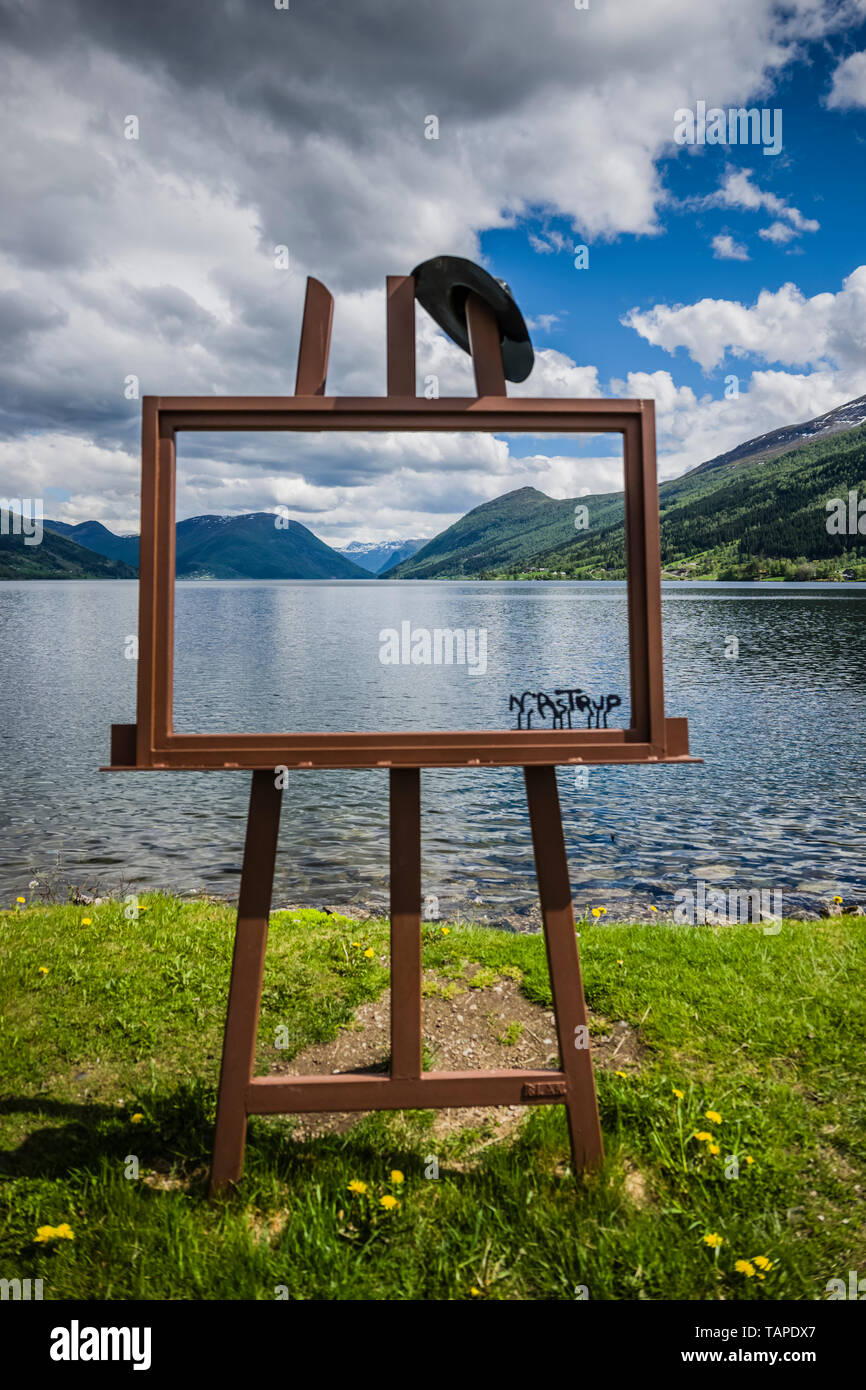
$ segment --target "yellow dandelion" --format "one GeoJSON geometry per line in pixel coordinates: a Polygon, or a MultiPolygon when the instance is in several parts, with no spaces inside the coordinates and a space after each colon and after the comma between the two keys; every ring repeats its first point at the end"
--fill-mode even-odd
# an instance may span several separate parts
{"type": "Polygon", "coordinates": [[[353,948],[358,949],[362,948],[361,947],[361,943],[359,942],[352,942],[351,944],[353,948]]]}
{"type": "Polygon", "coordinates": [[[764,1271],[770,1271],[773,1267],[773,1263],[768,1257],[761,1255],[762,1256],[753,1257],[752,1262],[757,1269],[764,1271]]]}
{"type": "Polygon", "coordinates": [[[658,912],[658,908],[654,905],[650,905],[650,911],[653,912],[657,913],[658,912]]]}
{"type": "Polygon", "coordinates": [[[692,1135],[695,1139],[701,1142],[711,1142],[713,1137],[711,1133],[704,1131],[697,1131],[692,1135]]]}
{"type": "Polygon", "coordinates": [[[627,1078],[627,1072],[620,1070],[616,1070],[614,1074],[619,1077],[623,1078],[627,1078]]]}
{"type": "Polygon", "coordinates": [[[38,967],[38,973],[43,976],[47,975],[49,972],[49,968],[44,966],[38,967]]]}
{"type": "Polygon", "coordinates": [[[400,1185],[405,1182],[404,1175],[400,1170],[391,1170],[390,1177],[391,1182],[396,1185],[400,1185]]]}
{"type": "MultiPolygon", "coordinates": [[[[841,904],[843,900],[841,896],[835,895],[833,898],[833,902],[836,904],[841,904]]],[[[19,901],[23,901],[23,899],[19,899],[19,901]]]]}
{"type": "Polygon", "coordinates": [[[673,1088],[673,1093],[676,1098],[680,1100],[684,1099],[684,1092],[677,1088],[673,1088]]]}
{"type": "Polygon", "coordinates": [[[131,1123],[136,1124],[143,1122],[144,1117],[143,1113],[139,1112],[135,1112],[131,1117],[131,1123]]]}
{"type": "Polygon", "coordinates": [[[705,1114],[705,1118],[716,1124],[721,1124],[722,1120],[721,1114],[714,1110],[708,1110],[705,1114]]]}
{"type": "Polygon", "coordinates": [[[735,1271],[742,1274],[750,1278],[754,1276],[756,1271],[754,1266],[749,1260],[740,1259],[735,1262],[734,1267],[735,1271]]]}
{"type": "Polygon", "coordinates": [[[601,908],[592,908],[592,915],[597,918],[601,915],[601,908]]]}
{"type": "Polygon", "coordinates": [[[62,1223],[55,1228],[54,1234],[56,1238],[65,1239],[74,1239],[74,1234],[70,1226],[66,1223],[62,1223]]]}
{"type": "Polygon", "coordinates": [[[753,1157],[750,1155],[745,1158],[745,1163],[749,1166],[753,1165],[755,1161],[753,1157]]]}
{"type": "Polygon", "coordinates": [[[450,930],[452,930],[448,927],[442,927],[441,929],[441,933],[444,934],[450,934],[450,930]]]}
{"type": "Polygon", "coordinates": [[[723,1239],[718,1233],[708,1233],[703,1236],[703,1242],[711,1248],[719,1248],[723,1243],[723,1239]]]}
{"type": "Polygon", "coordinates": [[[385,1194],[380,1199],[380,1205],[385,1209],[391,1211],[400,1205],[399,1199],[390,1194],[385,1194]]]}
{"type": "Polygon", "coordinates": [[[470,1295],[474,1297],[481,1296],[481,1290],[474,1286],[470,1287],[470,1295]]]}
{"type": "Polygon", "coordinates": [[[81,925],[88,926],[92,924],[92,918],[86,917],[81,919],[81,925]]]}
{"type": "Polygon", "coordinates": [[[26,900],[24,896],[19,896],[15,899],[17,904],[25,904],[26,900]]]}
{"type": "Polygon", "coordinates": [[[720,1148],[717,1144],[713,1143],[709,1143],[707,1147],[710,1154],[714,1156],[718,1156],[720,1152],[720,1148]]]}
{"type": "Polygon", "coordinates": [[[56,1233],[54,1227],[48,1225],[38,1227],[35,1239],[35,1243],[46,1243],[55,1238],[56,1233]]]}
{"type": "Polygon", "coordinates": [[[601,906],[598,910],[601,915],[607,915],[607,909],[605,906],[601,906]]]}
{"type": "Polygon", "coordinates": [[[352,1180],[348,1185],[348,1190],[353,1193],[359,1195],[364,1195],[368,1192],[368,1187],[367,1183],[360,1180],[352,1180]]]}
{"type": "Polygon", "coordinates": [[[367,958],[371,958],[374,956],[374,952],[373,948],[369,947],[364,951],[364,956],[367,958]]]}
{"type": "Polygon", "coordinates": [[[148,911],[149,909],[148,904],[141,904],[137,909],[139,913],[148,911]]]}

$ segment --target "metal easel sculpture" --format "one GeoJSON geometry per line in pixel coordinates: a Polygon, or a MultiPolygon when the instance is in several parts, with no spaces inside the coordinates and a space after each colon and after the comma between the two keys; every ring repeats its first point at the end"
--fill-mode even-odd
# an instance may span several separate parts
{"type": "Polygon", "coordinates": [[[653,401],[507,398],[505,380],[524,381],[534,362],[529,336],[509,288],[469,261],[441,256],[387,282],[387,397],[325,397],[334,300],[326,288],[312,277],[307,284],[294,397],[143,398],[137,723],[112,726],[111,770],[228,768],[253,771],[218,1098],[210,1190],[220,1194],[242,1177],[248,1116],[255,1114],[564,1103],[575,1172],[598,1165],[603,1152],[555,769],[557,765],[690,762],[686,719],[665,717],[662,667],[659,534],[653,401]],[[624,440],[631,710],[629,728],[523,728],[477,732],[175,734],[172,720],[175,542],[175,442],[179,430],[460,430],[508,432],[620,432],[624,440]],[[390,790],[391,1055],[388,1074],[350,1073],[328,1076],[253,1075],[282,794],[274,769],[377,768],[388,771],[390,790]],[[474,768],[523,765],[560,1057],[558,1069],[425,1073],[422,1063],[421,860],[421,768],[442,766],[474,768]],[[415,298],[472,358],[477,397],[428,400],[415,395],[415,298]]]}

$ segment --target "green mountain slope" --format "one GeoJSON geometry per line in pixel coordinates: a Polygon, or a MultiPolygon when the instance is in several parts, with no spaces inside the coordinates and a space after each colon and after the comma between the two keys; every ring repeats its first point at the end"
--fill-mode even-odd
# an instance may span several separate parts
{"type": "Polygon", "coordinates": [[[105,578],[132,579],[136,577],[136,571],[127,565],[107,558],[43,527],[42,541],[37,545],[27,545],[22,535],[7,534],[11,530],[7,513],[0,528],[0,579],[82,579],[105,578]]]}
{"type": "Polygon", "coordinates": [[[525,487],[503,495],[474,509],[403,562],[387,571],[387,579],[478,577],[489,571],[499,571],[528,564],[537,556],[566,545],[574,533],[576,500],[594,507],[599,516],[611,522],[622,509],[622,497],[618,494],[571,500],[555,500],[533,487],[525,487]]]}
{"type": "MultiPolygon", "coordinates": [[[[660,487],[661,541],[662,561],[664,568],[727,578],[782,577],[832,577],[843,570],[866,578],[866,536],[828,534],[826,502],[833,498],[847,498],[850,488],[866,494],[866,425],[744,466],[741,460],[714,471],[697,470],[660,487]]],[[[593,526],[588,531],[565,547],[556,548],[538,558],[540,564],[573,572],[597,564],[623,575],[626,567],[623,523],[593,526]]]]}
{"type": "Polygon", "coordinates": [[[110,559],[120,561],[136,569],[138,565],[139,542],[137,536],[121,536],[115,534],[98,521],[87,521],[75,525],[47,519],[44,523],[45,529],[64,536],[75,543],[110,559]]]}
{"type": "MultiPolygon", "coordinates": [[[[826,502],[854,490],[866,496],[866,425],[827,436],[780,454],[732,452],[723,463],[701,467],[659,488],[663,567],[677,573],[731,578],[768,577],[833,577],[842,572],[866,579],[866,536],[828,534],[826,502]]],[[[444,578],[557,574],[577,578],[625,576],[624,510],[622,493],[560,501],[531,488],[522,488],[476,508],[388,574],[388,578],[444,578]],[[575,505],[586,505],[590,522],[587,530],[575,531],[575,505]]]]}
{"type": "Polygon", "coordinates": [[[372,579],[370,573],[335,551],[297,521],[289,521],[286,526],[276,527],[273,513],[256,513],[233,517],[209,516],[192,518],[177,524],[177,575],[186,577],[292,579],[354,578],[372,579]]]}

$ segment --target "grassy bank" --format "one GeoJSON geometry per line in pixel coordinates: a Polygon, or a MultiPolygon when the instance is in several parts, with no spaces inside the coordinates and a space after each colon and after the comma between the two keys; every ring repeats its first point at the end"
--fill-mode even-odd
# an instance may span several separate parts
{"type": "MultiPolygon", "coordinates": [[[[827,1280],[866,1270],[866,1090],[864,1068],[866,930],[860,918],[784,924],[776,937],[758,927],[582,926],[580,942],[594,1037],[602,1041],[624,1020],[634,1045],[598,1068],[597,1085],[608,1158],[601,1174],[577,1182],[569,1175],[565,1125],[560,1108],[537,1109],[497,1128],[494,1113],[443,1129],[430,1113],[382,1114],[299,1140],[296,1121],[285,1117],[252,1121],[243,1189],[224,1205],[207,1202],[206,1182],[234,918],[226,906],[151,896],[137,921],[125,919],[123,904],[29,908],[0,913],[0,1173],[0,1278],[43,1278],[45,1298],[274,1298],[278,1288],[294,1299],[573,1299],[585,1288],[590,1299],[825,1299],[827,1280]],[[35,1239],[40,1227],[68,1227],[72,1235],[35,1239]]],[[[387,925],[303,911],[273,917],[256,1069],[286,1067],[297,1054],[354,1042],[353,1020],[372,1014],[387,982],[387,925]]],[[[503,1049],[544,1028],[550,997],[542,940],[484,929],[425,926],[427,997],[479,1029],[493,1004],[516,1013],[494,1042],[503,1049]]]]}

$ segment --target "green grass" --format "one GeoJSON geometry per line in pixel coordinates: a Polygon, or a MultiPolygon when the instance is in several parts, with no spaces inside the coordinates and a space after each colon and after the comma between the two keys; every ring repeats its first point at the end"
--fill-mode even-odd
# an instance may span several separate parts
{"type": "MultiPolygon", "coordinates": [[[[475,1130],[433,1140],[430,1113],[369,1115],[348,1133],[298,1143],[288,1116],[251,1121],[243,1187],[225,1203],[208,1202],[206,1184],[234,920],[227,906],[152,896],[138,921],[127,921],[122,904],[28,908],[0,914],[0,1176],[0,1278],[43,1278],[45,1298],[273,1299],[282,1290],[293,1299],[573,1299],[584,1285],[591,1299],[825,1299],[827,1280],[864,1267],[863,1194],[866,1182],[866,1093],[864,1067],[866,930],[860,918],[785,924],[777,937],[756,927],[580,926],[586,996],[596,1013],[638,1025],[646,1054],[626,1079],[604,1070],[596,1077],[607,1155],[604,1170],[588,1180],[571,1177],[562,1108],[537,1108],[504,1141],[475,1130]],[[760,1254],[774,1261],[763,1283],[735,1272],[734,1261],[760,1254]],[[36,1244],[37,1227],[69,1223],[75,1239],[36,1244]],[[719,1157],[691,1136],[697,1129],[718,1135],[719,1157]],[[711,1232],[723,1237],[717,1252],[702,1241],[711,1232]],[[369,1184],[365,1195],[348,1192],[352,1179],[369,1184]],[[390,1193],[400,1200],[391,1212],[379,1200],[390,1193]]],[[[330,1038],[387,985],[387,922],[362,923],[305,910],[272,918],[257,1066],[330,1038]]],[[[447,981],[480,964],[487,980],[510,975],[533,1002],[551,1004],[541,938],[454,925],[449,932],[425,926],[425,964],[447,981]]]]}

